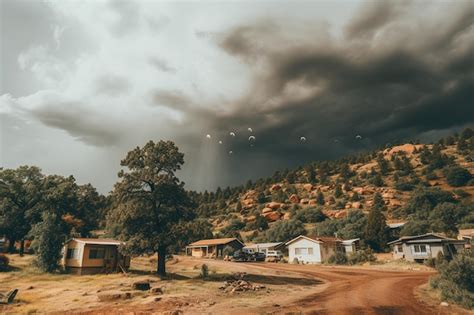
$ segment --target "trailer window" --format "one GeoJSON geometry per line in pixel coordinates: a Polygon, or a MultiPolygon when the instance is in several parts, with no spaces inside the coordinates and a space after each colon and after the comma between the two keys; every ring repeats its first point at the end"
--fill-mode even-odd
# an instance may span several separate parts
{"type": "Polygon", "coordinates": [[[89,252],[89,259],[102,259],[104,258],[105,250],[102,248],[91,248],[89,252]]]}
{"type": "Polygon", "coordinates": [[[79,254],[78,248],[68,248],[67,253],[67,254],[66,258],[69,259],[78,259],[78,252],[79,254]]]}

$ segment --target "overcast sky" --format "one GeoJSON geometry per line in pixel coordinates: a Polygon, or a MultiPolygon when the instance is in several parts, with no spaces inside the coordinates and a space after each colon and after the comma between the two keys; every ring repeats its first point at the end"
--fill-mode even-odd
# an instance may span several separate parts
{"type": "Polygon", "coordinates": [[[295,166],[313,160],[332,158],[386,144],[397,139],[433,139],[474,123],[474,1],[464,1],[359,1],[353,0],[303,1],[174,1],[45,1],[1,0],[0,166],[10,168],[26,164],[39,166],[48,174],[74,175],[79,183],[91,183],[104,193],[111,190],[126,152],[151,140],[173,140],[185,154],[185,166],[179,175],[189,189],[213,189],[218,185],[239,184],[250,178],[269,175],[278,169],[295,166]],[[252,135],[256,137],[253,143],[247,139],[252,135]]]}

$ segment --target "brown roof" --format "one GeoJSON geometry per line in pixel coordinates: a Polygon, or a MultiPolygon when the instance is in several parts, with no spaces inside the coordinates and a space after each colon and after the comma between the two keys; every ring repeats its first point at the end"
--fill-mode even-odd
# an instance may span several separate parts
{"type": "Polygon", "coordinates": [[[203,246],[218,245],[222,245],[227,244],[235,240],[236,240],[241,243],[238,239],[234,238],[221,238],[219,239],[206,239],[197,241],[193,243],[189,244],[189,246],[203,246]]]}
{"type": "Polygon", "coordinates": [[[112,245],[121,245],[123,242],[113,239],[99,238],[74,238],[71,240],[74,240],[88,244],[93,244],[112,245]]]}
{"type": "Polygon", "coordinates": [[[328,243],[339,243],[343,241],[339,238],[327,236],[309,236],[301,235],[285,243],[287,245],[288,245],[293,242],[300,238],[304,238],[312,240],[317,242],[328,243]]]}
{"type": "Polygon", "coordinates": [[[334,237],[326,236],[309,236],[309,238],[319,241],[329,243],[342,242],[342,240],[338,238],[334,237]]]}

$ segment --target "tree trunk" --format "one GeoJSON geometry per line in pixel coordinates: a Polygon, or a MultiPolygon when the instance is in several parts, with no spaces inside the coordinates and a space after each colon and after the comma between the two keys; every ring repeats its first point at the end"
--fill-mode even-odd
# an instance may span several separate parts
{"type": "Polygon", "coordinates": [[[25,241],[23,238],[20,243],[20,253],[19,251],[20,256],[23,256],[24,255],[25,241]]]}
{"type": "Polygon", "coordinates": [[[157,269],[157,273],[160,277],[164,277],[166,274],[165,264],[166,256],[166,247],[164,247],[160,246],[159,248],[158,246],[158,254],[157,269]]]}
{"type": "Polygon", "coordinates": [[[16,239],[12,238],[10,239],[9,240],[8,252],[11,254],[15,253],[14,252],[15,248],[16,239]]]}

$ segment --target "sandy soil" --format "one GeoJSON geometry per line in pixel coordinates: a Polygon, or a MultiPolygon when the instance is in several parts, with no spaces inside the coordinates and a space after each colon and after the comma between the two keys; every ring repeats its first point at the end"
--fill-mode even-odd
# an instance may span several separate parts
{"type": "Polygon", "coordinates": [[[429,294],[426,288],[420,291],[419,286],[426,283],[433,271],[417,270],[412,266],[391,264],[371,266],[351,267],[276,264],[272,263],[235,263],[211,260],[206,260],[180,256],[166,264],[172,279],[161,280],[153,275],[155,259],[143,257],[132,261],[132,272],[128,275],[119,274],[86,276],[64,275],[47,275],[39,273],[30,267],[31,257],[12,256],[12,263],[16,270],[6,273],[0,273],[0,292],[16,287],[20,290],[17,303],[9,306],[0,306],[0,313],[111,314],[171,314],[176,311],[192,314],[260,314],[264,313],[277,314],[295,313],[314,314],[469,314],[457,308],[439,306],[439,300],[429,294]],[[247,272],[246,280],[265,286],[264,290],[239,293],[225,293],[218,289],[224,278],[233,272],[247,272]],[[153,287],[160,287],[164,290],[164,295],[156,295],[146,292],[132,290],[131,285],[135,280],[150,280],[153,287]],[[103,302],[99,301],[97,295],[106,292],[130,292],[133,298],[103,302]],[[209,265],[210,279],[206,281],[197,278],[203,263],[209,265]],[[402,271],[394,271],[401,267],[402,271]]]}

